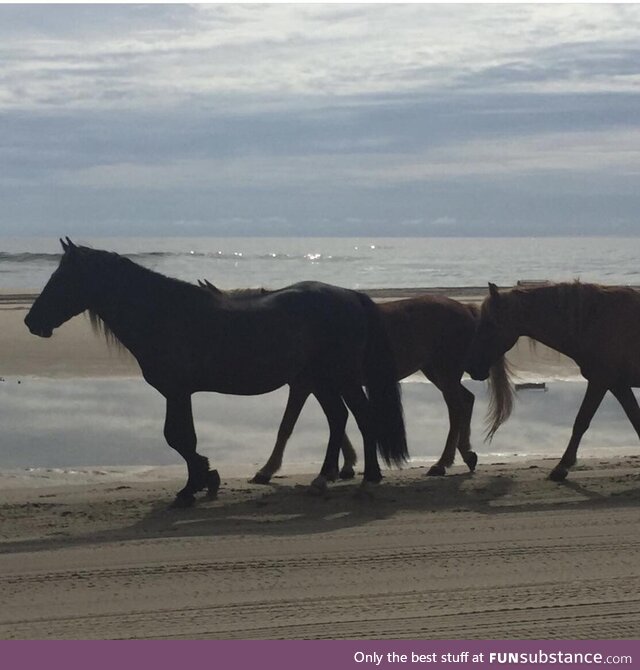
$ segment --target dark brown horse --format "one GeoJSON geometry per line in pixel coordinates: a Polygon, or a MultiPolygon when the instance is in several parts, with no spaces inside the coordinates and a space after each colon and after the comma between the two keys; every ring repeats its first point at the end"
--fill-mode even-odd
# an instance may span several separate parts
{"type": "Polygon", "coordinates": [[[316,482],[320,487],[338,475],[338,457],[349,408],[355,417],[363,437],[365,449],[365,482],[376,482],[382,479],[375,452],[378,448],[386,463],[406,461],[407,453],[399,391],[393,357],[375,304],[364,294],[315,282],[305,282],[239,302],[178,280],[162,276],[114,253],[76,246],[67,237],[61,262],[24,320],[31,333],[49,338],[55,328],[85,310],[135,356],[145,379],[166,398],[165,437],[169,445],[181,454],[187,463],[188,481],[176,497],[175,506],[192,505],[195,493],[205,488],[214,496],[220,483],[217,471],[209,471],[208,459],[197,454],[190,395],[200,390],[243,395],[263,394],[288,383],[308,389],[317,398],[329,422],[330,436],[325,460],[316,482]],[[361,386],[364,377],[368,392],[368,399],[361,386]]]}
{"type": "Polygon", "coordinates": [[[489,283],[490,295],[482,304],[480,324],[470,354],[469,371],[475,379],[486,379],[491,363],[512,347],[520,336],[528,336],[572,358],[578,365],[588,384],[584,398],[575,420],[570,441],[560,461],[550,474],[552,481],[563,481],[576,461],[578,446],[606,392],[610,390],[620,403],[636,431],[640,437],[640,409],[631,388],[640,386],[640,294],[632,288],[604,286],[574,282],[499,292],[495,285],[489,283]]]}
{"type": "MultiPolygon", "coordinates": [[[[420,371],[442,392],[448,410],[449,431],[443,452],[439,460],[429,471],[429,475],[444,475],[447,468],[453,464],[457,448],[468,467],[473,471],[477,462],[477,455],[470,449],[470,425],[474,402],[474,395],[461,384],[468,351],[475,333],[479,308],[444,297],[423,295],[415,298],[384,302],[377,305],[391,345],[399,380],[420,371]]],[[[286,409],[279,429],[276,443],[266,464],[257,472],[252,481],[256,483],[268,483],[275,472],[280,469],[286,445],[309,394],[306,388],[291,385],[286,409]]],[[[492,365],[490,375],[490,407],[488,419],[488,435],[492,436],[500,425],[508,418],[512,407],[512,388],[502,355],[492,365]]],[[[344,465],[339,475],[344,479],[353,477],[356,454],[346,434],[342,446],[344,465]]],[[[231,297],[240,300],[257,292],[264,295],[265,289],[242,289],[226,293],[231,297]]],[[[211,291],[221,293],[217,288],[208,282],[201,284],[211,291]]]]}

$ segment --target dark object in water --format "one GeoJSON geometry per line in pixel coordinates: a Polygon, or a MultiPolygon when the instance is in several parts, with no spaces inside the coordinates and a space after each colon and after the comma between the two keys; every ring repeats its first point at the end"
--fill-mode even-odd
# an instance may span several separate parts
{"type": "Polygon", "coordinates": [[[521,383],[516,383],[515,386],[516,391],[527,390],[541,390],[545,392],[548,391],[546,384],[546,382],[525,382],[521,383]]]}

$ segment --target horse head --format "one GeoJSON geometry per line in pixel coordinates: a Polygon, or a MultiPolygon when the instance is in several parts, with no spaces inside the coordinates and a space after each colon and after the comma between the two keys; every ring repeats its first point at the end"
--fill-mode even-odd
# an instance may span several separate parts
{"type": "Polygon", "coordinates": [[[468,355],[466,369],[474,380],[485,380],[489,377],[491,368],[517,341],[519,334],[512,326],[505,294],[501,294],[495,284],[489,283],[489,295],[483,302],[477,327],[468,355]]]}
{"type": "Polygon", "coordinates": [[[58,267],[47,283],[24,320],[31,333],[46,338],[51,337],[53,330],[61,325],[71,318],[87,309],[89,305],[89,300],[86,284],[83,280],[81,269],[83,248],[76,246],[67,236],[66,241],[60,238],[63,254],[58,267]]]}

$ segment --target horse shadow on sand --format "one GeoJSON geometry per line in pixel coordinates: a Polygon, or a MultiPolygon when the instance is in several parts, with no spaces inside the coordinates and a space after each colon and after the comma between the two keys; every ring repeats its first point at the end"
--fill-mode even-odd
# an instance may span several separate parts
{"type": "MultiPolygon", "coordinates": [[[[353,529],[403,513],[435,514],[446,513],[494,515],[567,510],[568,515],[571,511],[608,507],[637,507],[640,500],[640,486],[634,487],[639,478],[635,474],[622,490],[600,492],[597,479],[571,480],[558,484],[543,479],[541,469],[531,476],[540,478],[524,496],[519,490],[522,476],[506,467],[491,473],[461,473],[439,478],[421,476],[424,469],[409,469],[399,477],[389,478],[371,492],[362,492],[357,481],[333,484],[324,496],[310,495],[308,487],[279,478],[266,487],[242,485],[234,489],[233,481],[221,489],[219,499],[211,501],[202,497],[194,507],[187,509],[168,509],[169,498],[150,502],[146,512],[133,520],[125,518],[120,526],[104,530],[82,532],[64,537],[56,536],[4,542],[0,545],[0,553],[45,550],[162,538],[219,537],[248,535],[279,536],[313,535],[353,529]]],[[[117,522],[119,512],[132,503],[125,499],[110,502],[110,509],[117,522]]],[[[63,514],[74,515],[73,509],[63,514]]]]}

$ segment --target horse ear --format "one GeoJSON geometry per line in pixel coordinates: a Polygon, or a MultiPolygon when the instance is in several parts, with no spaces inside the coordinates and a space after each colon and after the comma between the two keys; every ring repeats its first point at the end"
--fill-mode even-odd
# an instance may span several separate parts
{"type": "Polygon", "coordinates": [[[69,237],[65,237],[64,241],[61,237],[59,240],[63,249],[64,253],[71,252],[77,250],[77,246],[71,241],[69,237]]]}
{"type": "Polygon", "coordinates": [[[488,287],[489,285],[489,292],[491,297],[494,298],[498,298],[499,296],[499,291],[497,286],[493,283],[489,282],[488,287]]]}

